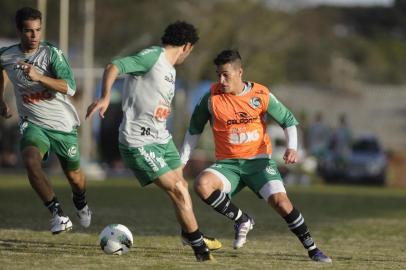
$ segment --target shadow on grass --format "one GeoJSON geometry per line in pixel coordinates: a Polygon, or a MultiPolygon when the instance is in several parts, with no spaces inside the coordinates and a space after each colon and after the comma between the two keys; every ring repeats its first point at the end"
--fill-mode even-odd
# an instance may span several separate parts
{"type": "MultiPolygon", "coordinates": [[[[74,230],[83,233],[99,233],[107,224],[118,223],[126,225],[135,235],[144,235],[173,236],[179,234],[179,226],[175,217],[172,205],[168,198],[162,191],[155,187],[140,188],[131,180],[111,181],[89,182],[87,191],[89,204],[93,211],[92,225],[88,230],[81,229],[75,216],[75,210],[72,203],[70,189],[66,181],[60,181],[56,186],[55,191],[64,208],[65,214],[69,215],[74,225],[74,230]]],[[[398,206],[406,204],[406,196],[395,196],[383,189],[372,188],[340,187],[332,186],[321,188],[288,188],[289,195],[295,206],[303,212],[307,221],[313,224],[321,224],[325,221],[334,220],[340,220],[344,223],[356,219],[403,217],[403,210],[398,206]]],[[[15,187],[11,181],[4,185],[0,180],[0,229],[27,229],[37,231],[48,231],[50,226],[49,219],[49,214],[29,185],[21,187],[21,180],[16,180],[15,187]]],[[[235,201],[238,206],[255,216],[257,221],[256,237],[265,236],[269,229],[267,224],[271,224],[271,230],[289,233],[283,221],[262,199],[258,199],[252,192],[246,189],[236,196],[235,201]],[[279,222],[274,226],[276,218],[279,222]]],[[[232,222],[221,216],[206,205],[191,191],[195,212],[200,226],[204,232],[213,235],[225,235],[232,238],[232,222]]]]}

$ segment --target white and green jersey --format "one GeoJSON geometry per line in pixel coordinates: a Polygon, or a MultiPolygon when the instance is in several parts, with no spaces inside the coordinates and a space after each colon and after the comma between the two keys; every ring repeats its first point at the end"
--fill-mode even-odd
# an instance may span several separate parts
{"type": "Polygon", "coordinates": [[[174,96],[176,71],[172,64],[167,59],[164,52],[164,48],[157,46],[153,46],[139,52],[135,55],[115,60],[112,62],[119,70],[120,74],[126,74],[123,92],[122,108],[123,112],[123,119],[119,129],[119,142],[130,147],[138,147],[153,143],[164,144],[170,140],[171,136],[166,126],[166,122],[171,110],[171,103],[174,96]]]}
{"type": "Polygon", "coordinates": [[[66,81],[68,85],[68,94],[73,95],[76,89],[76,86],[71,69],[61,50],[44,41],[34,53],[28,54],[22,52],[18,44],[0,49],[0,67],[5,70],[14,87],[17,107],[20,118],[27,120],[44,128],[66,132],[70,132],[80,124],[79,118],[75,109],[66,95],[47,88],[40,83],[28,80],[23,71],[17,67],[17,62],[25,62],[34,66],[39,74],[43,74],[51,78],[62,79],[66,81]]]}

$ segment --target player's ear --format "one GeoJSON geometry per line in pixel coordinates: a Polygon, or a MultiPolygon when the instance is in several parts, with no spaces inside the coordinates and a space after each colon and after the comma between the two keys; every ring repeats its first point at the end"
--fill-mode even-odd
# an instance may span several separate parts
{"type": "Polygon", "coordinates": [[[188,42],[188,44],[187,42],[184,46],[183,44],[182,50],[183,48],[183,52],[185,52],[191,49],[193,46],[192,44],[188,42]]]}

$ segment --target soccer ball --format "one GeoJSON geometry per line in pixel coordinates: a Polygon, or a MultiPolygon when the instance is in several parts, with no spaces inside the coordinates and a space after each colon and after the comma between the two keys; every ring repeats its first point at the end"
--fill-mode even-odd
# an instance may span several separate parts
{"type": "Polygon", "coordinates": [[[116,255],[121,255],[127,253],[133,244],[133,238],[132,234],[129,229],[125,226],[120,224],[111,224],[106,226],[100,234],[99,239],[100,246],[103,251],[107,254],[116,255]]]}

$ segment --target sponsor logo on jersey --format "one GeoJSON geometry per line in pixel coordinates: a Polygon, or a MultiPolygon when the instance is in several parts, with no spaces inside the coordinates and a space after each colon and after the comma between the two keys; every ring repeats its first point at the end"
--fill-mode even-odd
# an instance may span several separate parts
{"type": "Polygon", "coordinates": [[[277,173],[275,169],[270,166],[267,166],[266,168],[266,172],[271,175],[276,175],[277,173]]]}
{"type": "Polygon", "coordinates": [[[44,91],[31,93],[23,94],[21,95],[22,99],[25,104],[34,104],[44,100],[51,100],[54,98],[54,94],[51,92],[47,90],[42,90],[44,91]]]}
{"type": "Polygon", "coordinates": [[[165,76],[164,79],[168,82],[174,85],[175,85],[175,77],[171,72],[170,74],[165,76]]]}
{"type": "Polygon", "coordinates": [[[227,125],[244,124],[252,123],[258,119],[258,117],[253,117],[248,114],[249,113],[243,112],[237,112],[236,114],[236,118],[238,119],[228,119],[227,121],[227,125]]]}
{"type": "Polygon", "coordinates": [[[77,155],[77,147],[74,145],[72,146],[68,149],[68,155],[69,157],[73,157],[77,155]]]}
{"type": "Polygon", "coordinates": [[[155,109],[154,114],[154,118],[160,122],[164,122],[169,116],[171,112],[171,108],[170,107],[166,105],[161,103],[155,109]]]}
{"type": "Polygon", "coordinates": [[[253,109],[257,109],[261,107],[261,99],[258,97],[254,97],[250,100],[249,104],[253,109]]]}
{"type": "Polygon", "coordinates": [[[229,142],[232,144],[243,144],[248,143],[254,141],[258,141],[260,137],[258,130],[252,130],[254,131],[238,132],[234,132],[229,135],[229,142]]]}
{"type": "Polygon", "coordinates": [[[262,89],[258,89],[260,90],[255,91],[255,95],[256,94],[262,95],[265,94],[265,91],[262,89]]]}

